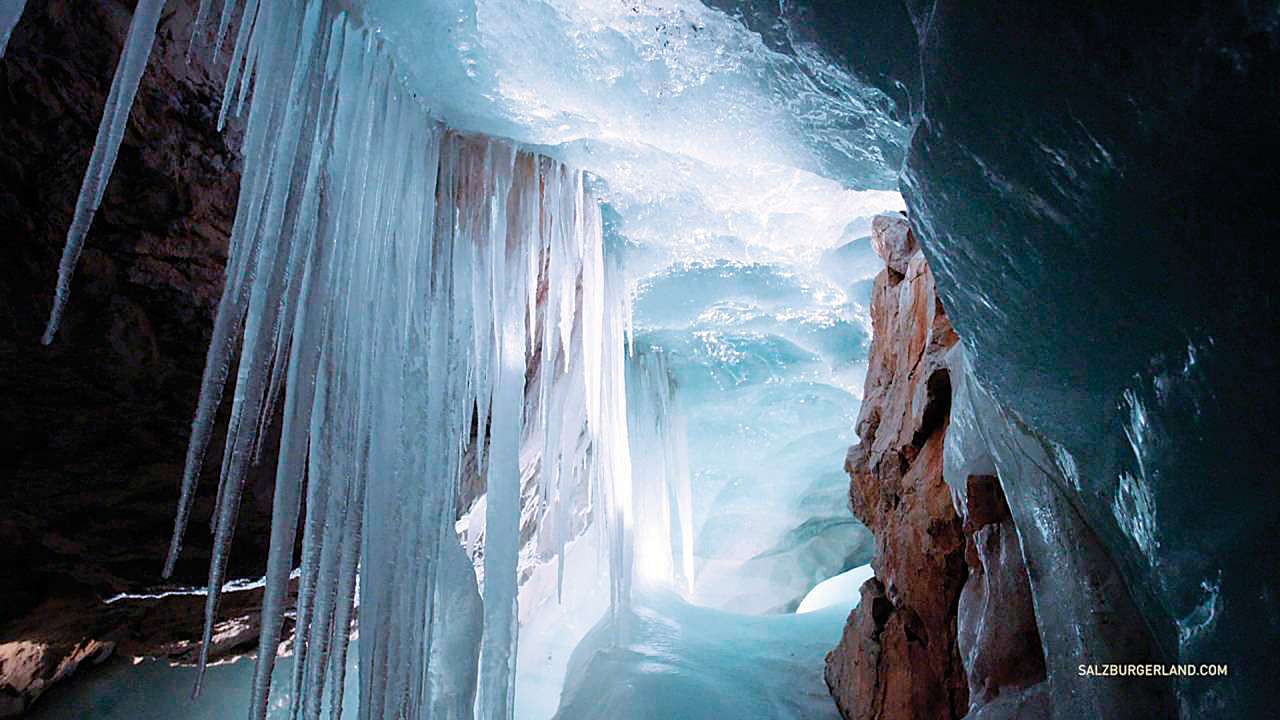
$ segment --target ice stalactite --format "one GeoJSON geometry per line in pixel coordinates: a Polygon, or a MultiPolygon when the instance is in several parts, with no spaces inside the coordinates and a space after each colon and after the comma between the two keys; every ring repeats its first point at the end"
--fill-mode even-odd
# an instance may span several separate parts
{"type": "Polygon", "coordinates": [[[0,4],[0,58],[3,58],[13,30],[21,18],[25,9],[26,0],[3,0],[0,4]]]}
{"type": "MultiPolygon", "coordinates": [[[[359,706],[361,718],[448,716],[495,718],[511,717],[518,627],[516,609],[523,504],[541,516],[539,541],[561,549],[575,531],[568,520],[569,508],[585,508],[615,542],[610,551],[614,603],[626,604],[630,579],[631,488],[625,381],[627,287],[604,257],[600,209],[583,173],[504,141],[450,132],[432,119],[376,37],[331,0],[246,1],[240,15],[223,111],[248,99],[242,182],[227,268],[191,438],[166,576],[181,550],[217,410],[234,367],[233,399],[215,510],[204,643],[209,646],[246,475],[280,406],[281,431],[259,655],[252,689],[251,717],[265,718],[295,561],[298,521],[303,519],[289,716],[311,718],[342,712],[352,625],[359,620],[359,706]],[[483,608],[453,531],[456,500],[468,452],[481,459],[486,488],[483,608]],[[541,438],[536,497],[521,497],[532,464],[521,458],[532,437],[541,438]]],[[[51,340],[66,302],[70,276],[107,180],[154,36],[163,0],[142,0],[136,11],[68,239],[46,342],[51,340]]],[[[202,2],[200,22],[218,17],[217,47],[238,7],[229,0],[220,13],[202,2]]]]}
{"type": "MultiPolygon", "coordinates": [[[[153,46],[164,0],[141,0],[135,10],[126,42],[115,73],[91,157],[84,178],[59,268],[59,273],[54,302],[42,342],[47,345],[51,342],[58,328],[69,297],[71,280],[94,216],[100,205],[120,147],[135,96],[153,46]]],[[[20,2],[12,22],[20,16],[24,3],[20,2]]],[[[0,47],[0,55],[8,38],[7,29],[0,47]]]]}

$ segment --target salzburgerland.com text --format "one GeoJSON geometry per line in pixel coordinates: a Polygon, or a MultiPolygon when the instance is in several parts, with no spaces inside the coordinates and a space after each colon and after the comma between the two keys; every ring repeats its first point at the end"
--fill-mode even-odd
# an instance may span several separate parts
{"type": "Polygon", "coordinates": [[[1118,677],[1137,676],[1168,677],[1216,676],[1228,676],[1228,668],[1227,664],[1176,664],[1172,665],[1156,664],[1079,664],[1078,669],[1078,676],[1118,677]]]}

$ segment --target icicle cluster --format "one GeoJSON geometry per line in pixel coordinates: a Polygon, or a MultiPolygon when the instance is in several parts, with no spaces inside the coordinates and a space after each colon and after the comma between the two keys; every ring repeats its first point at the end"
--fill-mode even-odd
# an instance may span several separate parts
{"type": "MultiPolygon", "coordinates": [[[[341,713],[352,626],[358,620],[361,718],[508,718],[512,715],[522,509],[537,517],[539,542],[560,552],[577,531],[569,513],[585,508],[609,540],[613,605],[629,601],[634,525],[625,369],[630,295],[617,267],[604,261],[600,210],[580,171],[505,142],[448,131],[430,118],[422,102],[405,88],[388,53],[333,0],[227,0],[219,13],[205,0],[197,15],[197,36],[218,17],[214,52],[220,52],[238,17],[222,115],[248,107],[241,189],[227,266],[186,462],[165,576],[175,568],[225,388],[233,388],[231,414],[220,468],[203,642],[209,646],[248,467],[260,461],[263,438],[279,416],[281,428],[259,652],[250,717],[265,718],[292,577],[298,581],[290,718],[341,713]],[[469,453],[486,485],[482,610],[473,571],[454,535],[455,504],[469,453]],[[301,519],[301,567],[293,566],[301,519]]],[[[45,342],[51,341],[67,301],[71,274],[107,182],[155,35],[164,0],[140,0],[122,55],[68,238],[45,342]]]]}

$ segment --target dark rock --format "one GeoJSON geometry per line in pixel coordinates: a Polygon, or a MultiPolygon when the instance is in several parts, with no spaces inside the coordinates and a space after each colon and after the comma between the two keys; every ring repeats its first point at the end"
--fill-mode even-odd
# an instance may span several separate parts
{"type": "MultiPolygon", "coordinates": [[[[184,595],[158,600],[103,603],[109,596],[204,584],[211,542],[205,523],[211,510],[224,435],[220,428],[210,451],[185,550],[172,585],[161,585],[159,575],[172,526],[185,450],[224,269],[239,180],[239,124],[233,119],[225,134],[214,129],[226,62],[210,62],[198,51],[189,66],[185,60],[195,2],[170,2],[126,132],[120,156],[73,283],[70,307],[57,340],[47,348],[38,341],[51,304],[58,260],[132,10],[130,2],[30,2],[0,65],[0,223],[10,235],[0,248],[0,418],[5,430],[0,493],[0,690],[7,711],[21,708],[81,663],[111,652],[188,658],[201,623],[202,596],[184,595]]],[[[270,439],[262,463],[250,475],[231,558],[230,578],[260,577],[265,558],[276,441],[270,439]]],[[[237,594],[223,602],[215,654],[240,651],[256,637],[255,592],[237,594]]]]}
{"type": "Polygon", "coordinates": [[[966,535],[966,559],[970,567],[970,574],[959,599],[957,611],[957,642],[969,683],[970,720],[980,717],[1037,717],[1021,704],[1013,704],[1005,698],[1018,695],[1044,683],[1046,676],[1042,647],[1035,610],[1018,536],[998,478],[987,476],[969,476],[965,496],[964,528],[966,535]],[[993,704],[1014,709],[1000,711],[1015,714],[997,715],[995,709],[987,710],[993,704]]]}

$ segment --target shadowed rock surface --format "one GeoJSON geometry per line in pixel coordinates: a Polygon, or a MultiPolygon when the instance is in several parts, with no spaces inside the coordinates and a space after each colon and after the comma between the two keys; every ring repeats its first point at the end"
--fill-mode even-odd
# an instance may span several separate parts
{"type": "Polygon", "coordinates": [[[1046,694],[1044,657],[1032,598],[1017,532],[997,476],[972,474],[967,481],[964,512],[965,554],[970,573],[960,596],[957,612],[957,643],[969,682],[970,720],[1003,718],[1028,720],[1050,717],[1046,694]]]}
{"type": "MultiPolygon", "coordinates": [[[[160,584],[160,570],[171,529],[186,445],[223,272],[239,181],[239,127],[234,119],[225,133],[215,131],[224,67],[211,67],[203,52],[185,61],[195,3],[170,2],[129,123],[120,156],[73,283],[70,308],[56,341],[46,348],[38,342],[48,313],[61,250],[134,3],[51,1],[29,3],[0,64],[0,223],[9,235],[0,249],[0,422],[6,429],[0,478],[0,673],[0,714],[16,712],[80,662],[115,652],[185,656],[198,636],[204,597],[190,595],[103,604],[109,596],[204,584],[211,542],[206,524],[216,490],[218,461],[206,463],[191,530],[172,584],[160,584]]],[[[250,474],[229,576],[260,577],[266,556],[274,446],[268,446],[263,463],[250,474]]],[[[229,595],[221,611],[232,623],[219,629],[218,651],[228,651],[256,639],[256,590],[229,595]]],[[[209,458],[221,458],[223,430],[218,430],[209,458]]]]}

